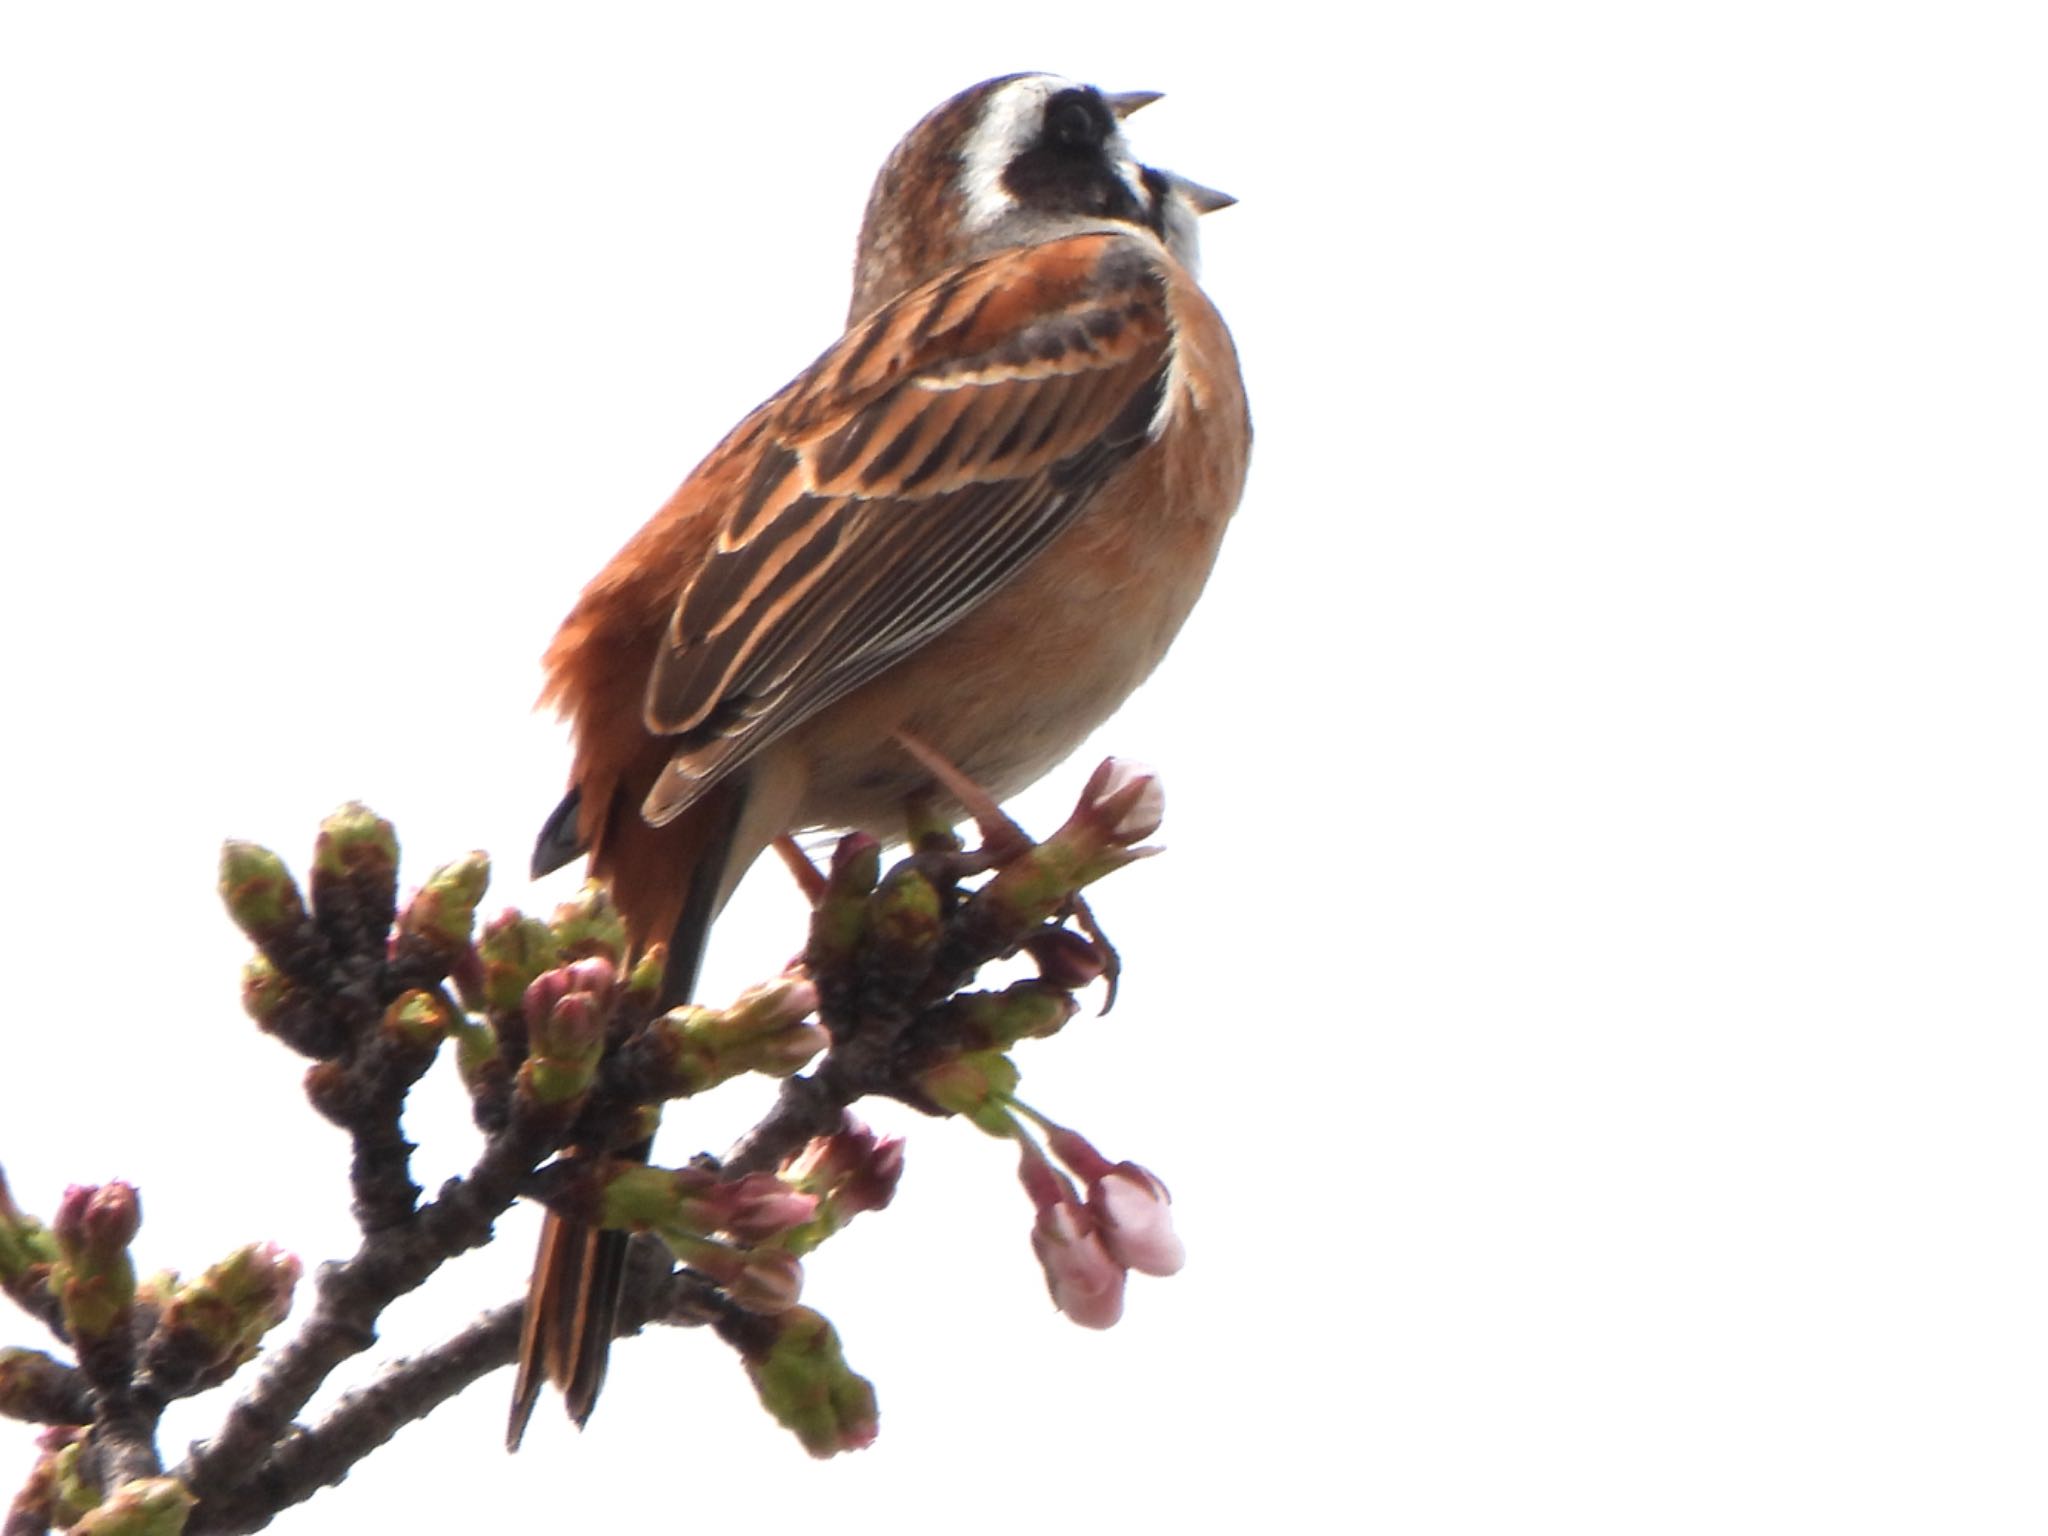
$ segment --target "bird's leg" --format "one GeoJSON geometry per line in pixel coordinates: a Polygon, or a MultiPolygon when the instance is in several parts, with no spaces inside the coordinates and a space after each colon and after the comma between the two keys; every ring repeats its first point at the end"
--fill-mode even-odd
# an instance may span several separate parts
{"type": "Polygon", "coordinates": [[[941,789],[958,803],[976,823],[982,840],[982,851],[998,863],[1034,846],[1034,840],[999,807],[991,795],[941,754],[912,733],[898,729],[895,739],[933,778],[941,789]]]}
{"type": "MultiPolygon", "coordinates": [[[[929,772],[942,790],[958,802],[975,821],[983,839],[981,854],[991,866],[999,864],[1035,846],[1035,842],[1014,819],[1001,809],[990,794],[935,749],[911,733],[899,729],[896,740],[929,772]]],[[[1093,947],[1102,966],[1105,994],[1101,1012],[1105,1014],[1115,1005],[1121,972],[1120,954],[1107,937],[1084,897],[1076,892],[1066,910],[1093,947]]],[[[920,818],[913,808],[910,821],[914,828],[920,818]]]]}
{"type": "Polygon", "coordinates": [[[826,877],[804,852],[794,837],[786,833],[775,838],[772,846],[783,861],[809,904],[815,906],[824,895],[828,884],[826,877]]]}

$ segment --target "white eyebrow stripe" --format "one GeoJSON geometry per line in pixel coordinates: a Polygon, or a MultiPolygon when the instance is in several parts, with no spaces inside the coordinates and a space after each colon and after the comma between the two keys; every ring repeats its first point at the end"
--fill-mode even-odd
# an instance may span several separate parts
{"type": "Polygon", "coordinates": [[[1029,76],[1001,86],[986,102],[981,118],[963,146],[959,180],[969,228],[982,228],[994,223],[1016,203],[1001,179],[1012,160],[1027,147],[1039,129],[1046,101],[1059,90],[1070,88],[1072,83],[1055,76],[1029,76]]]}

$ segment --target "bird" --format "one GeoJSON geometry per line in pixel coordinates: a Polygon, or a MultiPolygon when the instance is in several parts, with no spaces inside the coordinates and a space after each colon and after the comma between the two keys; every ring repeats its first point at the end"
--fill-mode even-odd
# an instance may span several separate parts
{"type": "MultiPolygon", "coordinates": [[[[1134,158],[1123,124],[1159,92],[1112,93],[1036,71],[997,77],[962,90],[922,118],[889,153],[871,189],[857,243],[845,333],[727,435],[584,589],[545,653],[543,702],[565,717],[574,741],[568,791],[536,839],[535,877],[587,855],[589,875],[607,885],[636,951],[668,945],[662,1007],[690,998],[708,930],[743,873],[774,841],[799,831],[860,829],[900,841],[907,802],[937,793],[930,763],[941,761],[1000,801],[1064,760],[1155,669],[1202,590],[1245,485],[1252,426],[1232,334],[1197,281],[1197,219],[1236,200],[1134,158]]],[[[508,1442],[515,1449],[546,1377],[581,1427],[601,1388],[624,1274],[626,1233],[594,1231],[548,1214],[529,1292],[508,1442]]]]}

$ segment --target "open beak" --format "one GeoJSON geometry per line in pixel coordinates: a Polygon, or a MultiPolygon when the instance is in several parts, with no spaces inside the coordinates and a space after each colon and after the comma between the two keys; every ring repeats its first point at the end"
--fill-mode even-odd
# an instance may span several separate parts
{"type": "Polygon", "coordinates": [[[1120,121],[1162,98],[1164,93],[1153,91],[1134,91],[1104,95],[1103,99],[1115,117],[1120,121]]]}

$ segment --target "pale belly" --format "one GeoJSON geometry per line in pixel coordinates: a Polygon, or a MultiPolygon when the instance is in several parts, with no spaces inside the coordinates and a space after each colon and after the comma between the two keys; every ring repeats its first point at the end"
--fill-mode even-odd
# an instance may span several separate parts
{"type": "Polygon", "coordinates": [[[906,729],[944,756],[1000,801],[1019,792],[1065,758],[1152,672],[1182,625],[1213,564],[1226,520],[1185,514],[1137,530],[1111,521],[1122,500],[1112,486],[1059,540],[986,603],[888,672],[802,727],[793,743],[806,771],[800,821],[806,827],[861,827],[886,837],[900,836],[905,798],[929,787],[929,778],[891,737],[906,729]]]}

